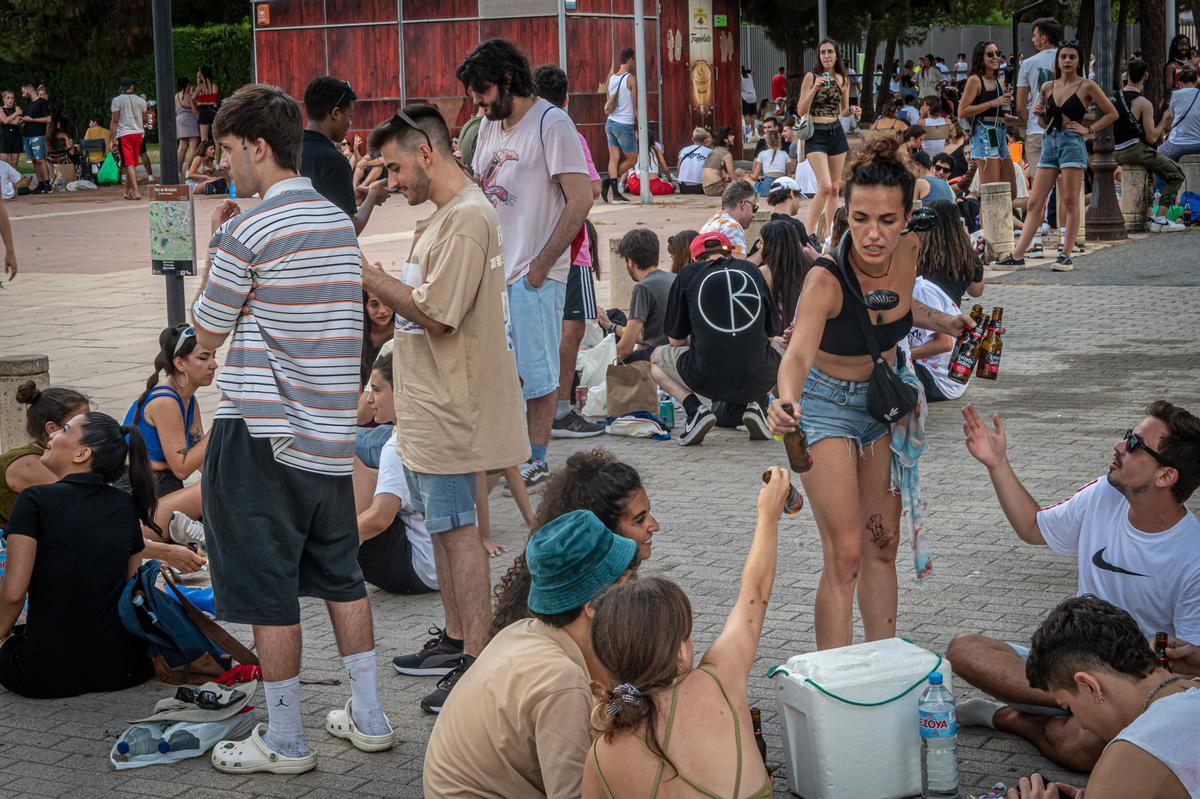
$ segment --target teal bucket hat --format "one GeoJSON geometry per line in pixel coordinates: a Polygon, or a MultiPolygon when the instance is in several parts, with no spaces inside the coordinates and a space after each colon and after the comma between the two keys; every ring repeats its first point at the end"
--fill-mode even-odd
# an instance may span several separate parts
{"type": "Polygon", "coordinates": [[[531,578],[531,586],[527,603],[530,610],[541,615],[554,615],[579,608],[617,580],[630,565],[636,552],[636,542],[610,532],[591,511],[577,510],[560,516],[539,529],[527,543],[525,555],[531,578]]]}

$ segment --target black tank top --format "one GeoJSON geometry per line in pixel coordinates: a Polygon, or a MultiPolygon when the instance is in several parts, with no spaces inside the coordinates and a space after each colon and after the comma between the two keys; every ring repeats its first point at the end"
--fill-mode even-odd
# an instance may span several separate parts
{"type": "Polygon", "coordinates": [[[1047,130],[1052,131],[1064,131],[1063,124],[1065,120],[1081,123],[1088,110],[1078,96],[1078,88],[1060,107],[1056,102],[1052,89],[1045,104],[1050,121],[1047,130]]]}
{"type": "MultiPolygon", "coordinates": [[[[827,258],[817,258],[813,265],[829,269],[842,288],[843,299],[840,313],[826,321],[819,349],[831,355],[848,356],[861,356],[870,354],[857,317],[859,310],[855,306],[862,302],[862,292],[853,268],[847,268],[844,272],[853,285],[847,285],[837,264],[827,258]]],[[[882,324],[872,324],[878,348],[881,353],[886,352],[907,336],[912,327],[913,316],[911,310],[895,321],[882,324]]]]}
{"type": "MultiPolygon", "coordinates": [[[[995,79],[993,88],[989,90],[984,83],[984,78],[980,74],[980,90],[973,104],[987,103],[1000,97],[1002,93],[999,79],[995,79]]],[[[988,125],[995,126],[1003,124],[1003,113],[1002,108],[990,108],[977,115],[974,120],[976,124],[982,123],[988,125]]]]}
{"type": "Polygon", "coordinates": [[[1133,116],[1131,109],[1137,98],[1142,96],[1140,92],[1125,90],[1117,93],[1113,98],[1114,105],[1118,113],[1117,119],[1113,125],[1114,144],[1118,146],[1131,142],[1141,141],[1143,136],[1142,127],[1133,116]]]}

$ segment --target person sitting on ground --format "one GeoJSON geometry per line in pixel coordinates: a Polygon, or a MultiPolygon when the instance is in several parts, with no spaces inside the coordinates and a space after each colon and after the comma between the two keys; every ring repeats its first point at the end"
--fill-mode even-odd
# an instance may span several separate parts
{"type": "Polygon", "coordinates": [[[915,153],[923,150],[925,139],[926,130],[922,125],[913,123],[903,134],[902,138],[905,148],[905,153],[911,157],[915,153]]]}
{"type": "MultiPolygon", "coordinates": [[[[782,325],[786,329],[792,324],[804,280],[816,257],[811,248],[806,249],[795,227],[784,221],[774,220],[764,225],[762,231],[762,243],[763,262],[760,270],[766,283],[782,325]]],[[[786,345],[780,338],[777,348],[781,354],[786,345]]]]}
{"type": "MultiPolygon", "coordinates": [[[[1184,173],[1177,163],[1159,152],[1156,146],[1172,126],[1174,117],[1170,107],[1162,116],[1160,121],[1156,122],[1155,107],[1143,94],[1148,68],[1147,62],[1133,58],[1127,65],[1127,76],[1123,89],[1114,95],[1113,102],[1118,114],[1113,130],[1115,160],[1121,167],[1132,166],[1144,168],[1153,176],[1163,181],[1158,214],[1151,219],[1150,229],[1154,232],[1183,230],[1184,225],[1166,220],[1166,209],[1175,204],[1184,183],[1184,173]]],[[[1147,185],[1147,194],[1151,193],[1153,185],[1147,185]]]]}
{"type": "Polygon", "coordinates": [[[801,243],[807,245],[810,241],[808,232],[803,221],[796,217],[800,206],[800,186],[794,179],[785,176],[777,179],[772,183],[770,191],[767,195],[767,203],[770,208],[772,221],[783,221],[795,227],[800,239],[801,243]]]}
{"type": "Polygon", "coordinates": [[[209,193],[208,187],[212,184],[225,181],[226,177],[220,170],[216,157],[216,146],[214,142],[208,141],[202,143],[197,153],[192,159],[186,170],[186,184],[196,189],[196,193],[209,193]]]}
{"type": "Polygon", "coordinates": [[[0,592],[0,685],[18,695],[33,698],[59,698],[92,692],[121,690],[146,682],[154,673],[144,642],[125,631],[116,609],[124,586],[139,567],[145,546],[139,523],[154,529],[154,484],[140,434],[102,413],[87,411],[75,416],[52,432],[40,463],[57,477],[57,483],[30,486],[20,493],[7,523],[7,566],[0,592]],[[126,460],[133,489],[132,496],[109,485],[125,471],[126,460]],[[28,597],[30,609],[25,624],[14,626],[28,597]],[[80,668],[80,653],[88,653],[86,668],[80,668]]]}
{"type": "Polygon", "coordinates": [[[1168,138],[1158,148],[1159,155],[1177,162],[1184,156],[1200,154],[1200,109],[1196,102],[1200,92],[1197,86],[1197,76],[1195,68],[1187,67],[1179,75],[1181,87],[1171,92],[1170,107],[1173,117],[1172,125],[1168,138]]]}
{"type": "Polygon", "coordinates": [[[692,143],[680,150],[677,161],[678,185],[681,194],[703,194],[702,175],[704,164],[713,149],[705,144],[713,137],[704,127],[696,127],[692,133],[692,143]]]}
{"type": "Polygon", "coordinates": [[[923,205],[936,202],[946,202],[951,204],[955,203],[955,195],[949,184],[943,177],[931,174],[933,165],[932,160],[928,154],[919,150],[910,154],[909,163],[911,169],[917,177],[914,193],[914,199],[921,201],[923,205]]]}
{"type": "MultiPolygon", "coordinates": [[[[1025,672],[1030,686],[1049,693],[1059,705],[1067,708],[1083,729],[1099,740],[1109,741],[1092,771],[1086,787],[1086,799],[1186,799],[1200,795],[1200,681],[1171,673],[1160,665],[1131,614],[1092,595],[1066,599],[1053,610],[1034,633],[1025,672]]],[[[1083,797],[1085,790],[1044,781],[1040,774],[1033,774],[1008,791],[1008,799],[1053,799],[1060,796],[1083,797]]]]}
{"type": "MultiPolygon", "coordinates": [[[[675,181],[669,170],[662,147],[662,143],[651,138],[649,152],[648,174],[650,178],[649,185],[650,193],[654,196],[663,196],[675,193],[676,189],[675,181]]],[[[640,194],[641,185],[636,164],[627,171],[625,182],[627,190],[634,194],[640,194]]]]}
{"type": "Polygon", "coordinates": [[[358,402],[355,455],[366,466],[373,469],[379,469],[379,447],[392,435],[389,425],[376,423],[373,418],[374,414],[368,403],[369,385],[371,373],[379,356],[395,335],[396,312],[376,296],[363,291],[363,329],[362,350],[360,358],[360,380],[362,391],[358,402]]]}
{"type": "Polygon", "coordinates": [[[693,240],[699,235],[697,231],[688,229],[679,232],[671,236],[668,240],[668,253],[671,260],[670,272],[676,275],[688,264],[692,262],[690,251],[690,246],[693,240]]]}
{"type": "MultiPolygon", "coordinates": [[[[1107,475],[1088,483],[1069,499],[1041,510],[1020,482],[1008,460],[1005,428],[998,414],[993,415],[994,430],[971,405],[963,409],[966,444],[970,453],[986,467],[1002,508],[1018,537],[1028,544],[1047,545],[1060,554],[1078,556],[1078,590],[1112,602],[1132,614],[1145,637],[1152,638],[1158,630],[1185,641],[1200,641],[1200,520],[1183,505],[1200,485],[1200,418],[1162,399],[1147,406],[1147,416],[1117,441],[1107,475]]],[[[1057,714],[1058,699],[1024,680],[1028,650],[980,635],[960,634],[951,641],[947,654],[957,676],[1009,705],[977,698],[958,704],[958,722],[967,726],[981,725],[1016,734],[1031,742],[1051,761],[1080,772],[1093,768],[1107,741],[1082,727],[1077,717],[1057,714]]]]}
{"type": "MultiPolygon", "coordinates": [[[[949,121],[946,117],[946,112],[940,96],[929,96],[922,100],[921,123],[926,130],[926,134],[937,133],[948,133],[949,121]]],[[[940,137],[924,141],[922,146],[924,151],[931,156],[941,153],[945,148],[945,138],[940,137]]]]}
{"type": "Polygon", "coordinates": [[[752,222],[758,207],[755,190],[750,183],[743,181],[734,181],[728,185],[722,195],[722,209],[707,220],[699,231],[701,235],[712,232],[719,233],[725,236],[731,244],[734,254],[740,257],[746,257],[749,249],[746,237],[746,231],[752,222]]]}
{"type": "Polygon", "coordinates": [[[905,98],[902,105],[897,110],[897,118],[903,119],[911,127],[917,125],[920,118],[919,107],[919,100],[915,93],[910,93],[905,98]]]}
{"type": "Polygon", "coordinates": [[[656,795],[662,783],[678,778],[697,794],[768,799],[773,795],[771,777],[755,755],[755,740],[746,688],[755,660],[776,571],[779,521],[790,486],[788,471],[772,466],[769,483],[760,489],[757,504],[757,523],[742,574],[739,593],[721,631],[694,668],[692,605],[681,587],[663,577],[653,576],[614,585],[594,600],[591,641],[596,660],[606,669],[612,684],[592,708],[592,724],[598,735],[583,773],[582,797],[588,799],[656,795]]]}
{"type": "Polygon", "coordinates": [[[618,243],[617,254],[625,260],[625,266],[634,284],[631,295],[628,321],[624,324],[613,324],[606,312],[601,312],[597,320],[603,330],[615,333],[618,337],[616,350],[617,358],[624,362],[649,360],[653,348],[666,345],[668,341],[665,331],[668,297],[676,275],[658,269],[660,247],[657,235],[646,227],[638,227],[627,232],[618,243]]]}
{"type": "Polygon", "coordinates": [[[772,183],[777,179],[786,175],[789,161],[789,156],[787,150],[783,148],[781,135],[777,130],[771,130],[765,137],[765,147],[756,155],[754,165],[749,179],[760,197],[766,197],[769,193],[772,183]]]}
{"type": "Polygon", "coordinates": [[[527,604],[534,617],[518,621],[499,631],[461,678],[448,698],[434,726],[424,758],[423,791],[429,799],[465,796],[511,799],[515,797],[579,797],[590,736],[588,720],[592,699],[591,682],[607,682],[608,674],[590,672],[588,664],[595,662],[591,642],[592,602],[603,589],[629,575],[638,563],[636,542],[608,530],[592,511],[577,510],[556,518],[533,534],[524,550],[531,578],[527,604]]]}
{"type": "Polygon", "coordinates": [[[898,135],[902,134],[909,128],[909,122],[898,115],[898,105],[894,96],[888,96],[883,101],[880,107],[880,117],[872,126],[872,130],[881,130],[894,131],[898,135]]]}
{"type": "Polygon", "coordinates": [[[745,177],[745,171],[735,166],[729,147],[730,128],[724,127],[715,131],[713,147],[702,165],[701,178],[703,193],[709,196],[721,196],[731,181],[745,177]]]}
{"type": "Polygon", "coordinates": [[[59,478],[40,460],[46,450],[51,435],[59,431],[68,420],[91,409],[88,399],[80,393],[67,388],[53,387],[39,390],[32,380],[18,386],[14,399],[20,404],[27,405],[25,427],[29,442],[0,453],[0,529],[7,529],[9,518],[19,494],[29,487],[54,483],[59,478]]]}
{"type": "MultiPolygon", "coordinates": [[[[783,333],[769,288],[754,263],[739,258],[731,241],[721,232],[701,233],[691,244],[691,254],[695,262],[683,268],[672,286],[668,302],[666,331],[670,346],[656,348],[652,356],[652,374],[658,384],[685,407],[686,425],[678,440],[681,446],[700,444],[718,420],[710,409],[702,405],[697,393],[714,400],[746,405],[741,419],[753,441],[770,439],[766,421],[767,394],[774,385],[781,355],[771,346],[771,339],[783,333]]],[[[741,184],[744,189],[753,195],[749,184],[741,184]]]]}

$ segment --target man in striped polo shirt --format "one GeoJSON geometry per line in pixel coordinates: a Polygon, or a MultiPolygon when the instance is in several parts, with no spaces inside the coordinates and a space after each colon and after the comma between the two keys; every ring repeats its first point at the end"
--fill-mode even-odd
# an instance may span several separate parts
{"type": "Polygon", "coordinates": [[[314,769],[317,760],[304,740],[299,703],[301,640],[299,595],[325,599],[350,681],[352,700],[327,716],[326,730],[367,752],[391,748],[394,734],[379,703],[370,608],[357,558],[358,536],[351,478],[362,327],[361,255],[351,220],[297,174],[303,131],[298,103],[275,87],[251,84],[228,97],[214,120],[214,138],[240,197],[261,196],[261,203],[244,212],[235,201],[224,201],[214,214],[209,269],[193,311],[198,343],[214,350],[234,335],[218,384],[222,393],[203,468],[203,509],[218,619],[252,625],[264,679],[268,724],[242,742],[221,742],[213,751],[213,766],[228,773],[270,772],[294,774],[314,769]]]}

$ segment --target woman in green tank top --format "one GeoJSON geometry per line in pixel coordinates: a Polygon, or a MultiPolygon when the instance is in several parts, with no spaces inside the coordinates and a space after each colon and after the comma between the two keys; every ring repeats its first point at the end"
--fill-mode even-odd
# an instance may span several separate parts
{"type": "Polygon", "coordinates": [[[700,795],[712,799],[771,799],[771,780],[757,750],[747,695],[747,684],[759,641],[776,568],[778,523],[790,490],[790,473],[777,467],[770,470],[770,481],[759,491],[757,524],[742,575],[740,592],[719,636],[704,654],[695,669],[690,600],[678,586],[663,577],[652,576],[612,586],[590,604],[594,610],[592,643],[595,655],[615,683],[593,708],[592,723],[598,734],[583,774],[583,799],[602,799],[700,795]]]}
{"type": "Polygon", "coordinates": [[[32,380],[19,386],[15,396],[18,402],[29,406],[26,412],[26,433],[31,441],[0,454],[0,529],[5,528],[18,494],[30,486],[56,483],[59,478],[40,461],[52,432],[59,430],[66,421],[90,409],[87,398],[78,392],[63,388],[48,388],[40,391],[32,380]]]}

